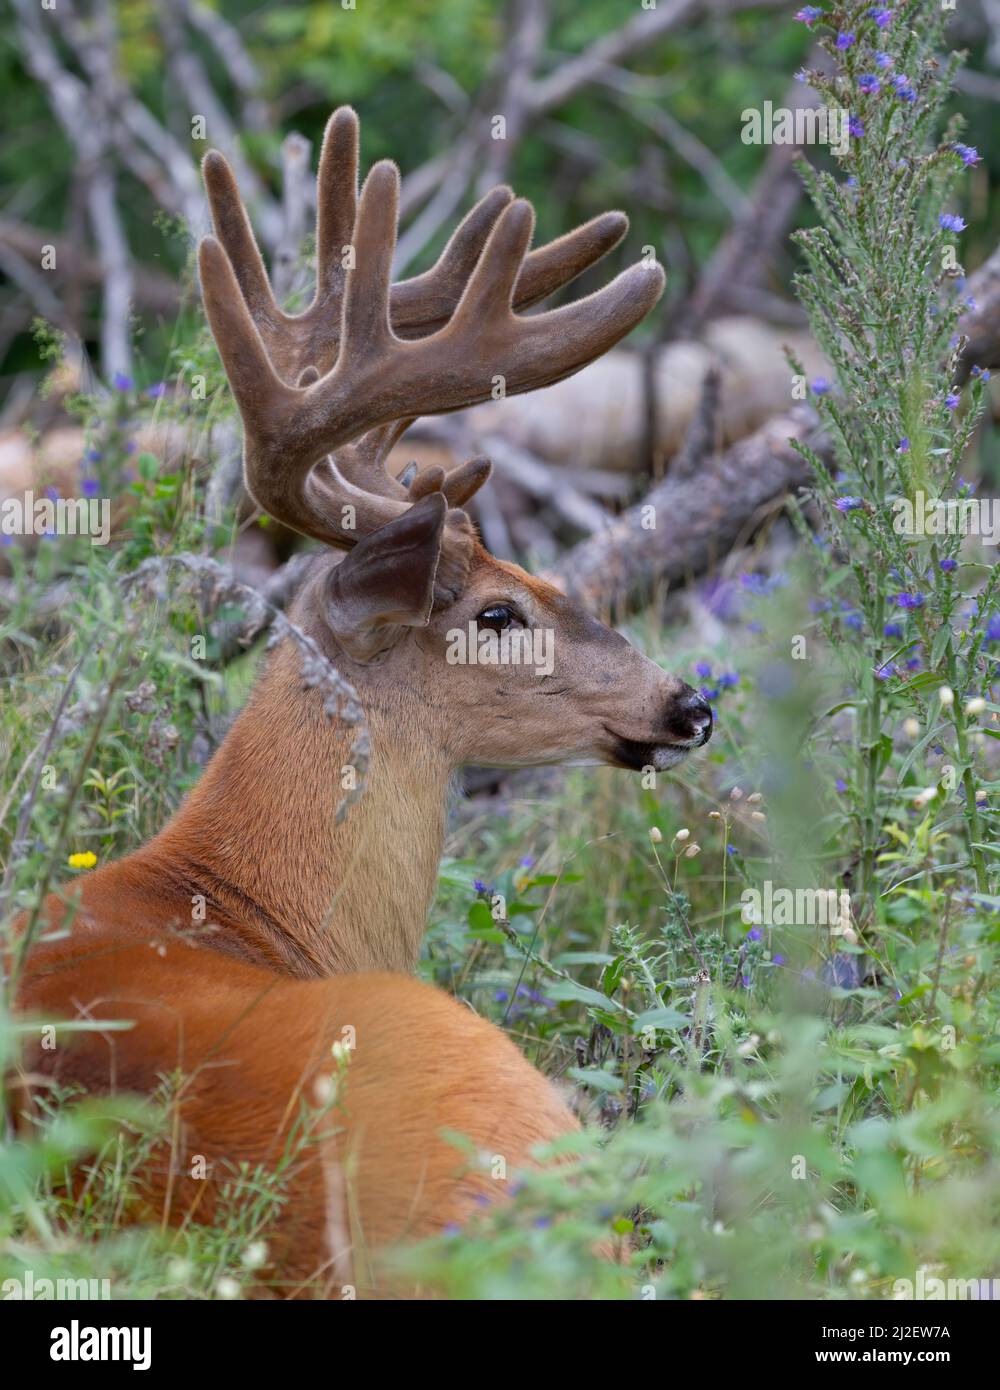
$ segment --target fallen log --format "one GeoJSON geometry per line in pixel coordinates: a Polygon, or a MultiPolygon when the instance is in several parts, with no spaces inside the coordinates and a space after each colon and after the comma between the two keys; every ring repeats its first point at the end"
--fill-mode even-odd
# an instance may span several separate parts
{"type": "MultiPolygon", "coordinates": [[[[701,439],[645,498],[604,529],[568,550],[548,577],[595,612],[615,613],[649,596],[651,591],[679,585],[713,569],[737,545],[747,541],[778,502],[809,482],[810,467],[789,441],[806,441],[822,457],[829,457],[829,443],[821,433],[816,411],[805,403],[767,422],[752,435],[721,452],[697,457],[702,448],[701,439]]],[[[706,440],[712,433],[698,424],[695,431],[706,440]]]]}

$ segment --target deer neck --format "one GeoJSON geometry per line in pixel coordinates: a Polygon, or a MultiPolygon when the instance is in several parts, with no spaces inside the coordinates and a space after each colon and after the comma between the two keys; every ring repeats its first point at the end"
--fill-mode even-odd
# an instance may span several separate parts
{"type": "Polygon", "coordinates": [[[404,736],[411,731],[402,709],[392,715],[367,707],[372,751],[364,791],[338,825],[335,816],[349,782],[354,729],[325,713],[321,693],[301,687],[301,664],[286,643],[273,656],[248,703],[175,819],[144,851],[177,882],[182,877],[193,899],[200,893],[207,899],[206,922],[239,939],[219,938],[219,947],[251,954],[305,976],[365,970],[412,971],[417,961],[444,840],[450,768],[443,756],[404,736]]]}

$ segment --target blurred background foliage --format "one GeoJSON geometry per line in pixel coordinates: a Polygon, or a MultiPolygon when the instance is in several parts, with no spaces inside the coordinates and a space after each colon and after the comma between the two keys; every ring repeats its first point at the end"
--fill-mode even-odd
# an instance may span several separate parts
{"type": "MultiPolygon", "coordinates": [[[[179,82],[167,15],[185,25],[184,48],[202,65],[222,105],[233,113],[253,107],[254,123],[242,131],[244,152],[270,194],[280,193],[281,138],[294,129],[317,147],[330,109],[342,102],[355,103],[363,118],[363,160],[394,157],[406,174],[443,155],[442,178],[462,136],[479,131],[479,173],[489,164],[489,120],[509,65],[505,49],[520,6],[477,0],[364,0],[351,10],[327,1],[259,5],[230,0],[208,6],[128,0],[87,11],[68,2],[50,15],[68,24],[58,47],[68,72],[79,70],[84,34],[97,32],[105,7],[118,31],[117,68],[133,93],[195,161],[219,138],[209,114],[207,140],[191,140],[190,119],[198,99],[179,82]],[[207,10],[226,20],[257,75],[257,91],[241,94],[229,65],[190,13],[207,10]]],[[[810,33],[766,0],[762,7],[702,7],[654,43],[639,45],[598,79],[581,85],[527,124],[522,137],[512,141],[509,180],[537,209],[541,240],[614,205],[629,209],[633,232],[615,257],[622,264],[651,243],[669,269],[671,302],[681,301],[733,216],[706,178],[706,165],[734,200],[751,186],[768,150],[741,142],[741,111],[769,99],[778,106],[811,45],[810,33]],[[664,111],[679,134],[672,144],[661,132],[664,111]]],[[[30,74],[19,0],[3,0],[9,16],[0,33],[0,77],[5,93],[5,138],[0,148],[0,218],[85,240],[84,186],[90,173],[53,115],[49,91],[30,74]]],[[[991,139],[1000,79],[992,75],[998,40],[978,3],[963,6],[950,31],[971,53],[960,104],[968,122],[967,137],[985,156],[972,177],[967,263],[971,270],[991,251],[1000,155],[991,139]]],[[[542,42],[528,64],[536,83],[638,17],[656,14],[631,0],[554,0],[545,6],[542,42]]],[[[127,238],[139,266],[182,273],[190,240],[160,216],[152,192],[126,170],[120,173],[119,203],[127,238]]],[[[8,280],[0,299],[0,346],[4,378],[38,365],[20,288],[8,280]]],[[[173,324],[165,315],[143,313],[146,335],[142,350],[154,377],[161,371],[173,324]]],[[[100,306],[93,284],[81,303],[65,305],[93,345],[100,306]]],[[[417,269],[432,261],[452,220],[447,218],[418,250],[417,269]]],[[[787,286],[790,264],[779,257],[774,283],[787,286]]]]}

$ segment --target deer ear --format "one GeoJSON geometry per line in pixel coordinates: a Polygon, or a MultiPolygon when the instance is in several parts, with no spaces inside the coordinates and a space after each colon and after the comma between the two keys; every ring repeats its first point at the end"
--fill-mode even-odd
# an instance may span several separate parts
{"type": "Polygon", "coordinates": [[[423,498],[398,517],[362,539],[330,573],[325,594],[325,619],[341,646],[357,661],[368,661],[390,647],[400,637],[402,628],[427,625],[434,600],[434,587],[448,505],[440,491],[423,498]]]}

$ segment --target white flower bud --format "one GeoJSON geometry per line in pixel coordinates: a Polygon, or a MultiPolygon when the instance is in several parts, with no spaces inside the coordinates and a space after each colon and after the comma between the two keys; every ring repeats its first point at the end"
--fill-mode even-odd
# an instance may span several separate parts
{"type": "Polygon", "coordinates": [[[266,1242],[262,1240],[250,1242],[241,1256],[241,1263],[248,1269],[258,1269],[266,1263],[268,1256],[268,1248],[266,1242]]]}
{"type": "Polygon", "coordinates": [[[974,697],[967,702],[965,706],[965,714],[971,716],[977,716],[985,711],[986,705],[985,699],[981,697],[974,697]]]}
{"type": "Polygon", "coordinates": [[[662,842],[663,837],[661,832],[658,827],[654,826],[649,828],[649,838],[653,844],[658,844],[662,842]]]}
{"type": "Polygon", "coordinates": [[[948,708],[952,706],[954,702],[954,691],[948,686],[941,686],[938,691],[938,698],[940,703],[943,708],[948,708]]]}
{"type": "Polygon", "coordinates": [[[919,720],[911,716],[906,719],[903,724],[903,731],[909,739],[914,740],[919,736],[921,727],[919,720]]]}

